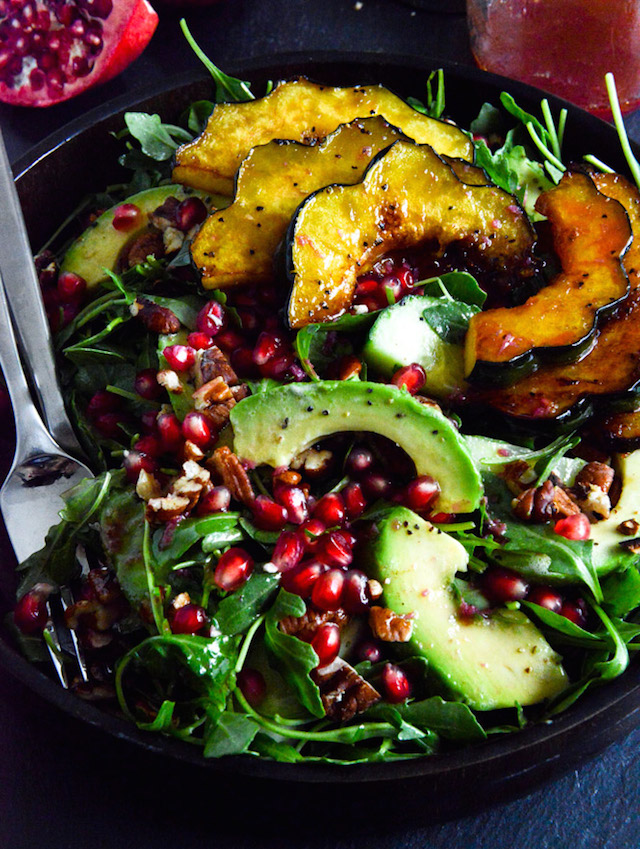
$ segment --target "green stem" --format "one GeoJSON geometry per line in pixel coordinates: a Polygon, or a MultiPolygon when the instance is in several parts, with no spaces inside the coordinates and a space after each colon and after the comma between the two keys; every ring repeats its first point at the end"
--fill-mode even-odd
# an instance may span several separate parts
{"type": "Polygon", "coordinates": [[[558,136],[549,105],[548,101],[545,97],[541,102],[541,107],[547,130],[551,144],[551,147],[554,154],[559,160],[561,156],[558,136]]]}
{"type": "Polygon", "coordinates": [[[615,83],[615,79],[612,73],[605,74],[605,82],[616,129],[623,152],[637,187],[640,189],[640,164],[633,153],[630,144],[624,123],[621,111],[615,83]]]}
{"type": "Polygon", "coordinates": [[[254,621],[247,632],[238,655],[235,667],[235,672],[238,673],[242,668],[246,659],[252,640],[256,632],[261,625],[265,618],[265,614],[263,614],[254,621]]]}
{"type": "Polygon", "coordinates": [[[583,157],[586,162],[592,165],[601,171],[607,173],[615,173],[614,169],[609,166],[593,155],[589,154],[583,157]]]}
{"type": "Polygon", "coordinates": [[[170,633],[170,628],[165,618],[159,589],[156,584],[152,566],[153,556],[151,549],[151,533],[149,523],[145,520],[143,543],[142,550],[150,601],[155,624],[159,634],[170,633]]]}
{"type": "Polygon", "coordinates": [[[538,149],[549,162],[557,168],[562,171],[566,170],[563,164],[549,149],[539,137],[532,123],[530,121],[526,126],[532,140],[538,149]]]}

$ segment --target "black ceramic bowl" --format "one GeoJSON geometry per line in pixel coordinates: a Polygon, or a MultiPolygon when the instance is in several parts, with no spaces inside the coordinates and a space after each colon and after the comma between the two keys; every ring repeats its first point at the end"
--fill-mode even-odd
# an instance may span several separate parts
{"type": "MultiPolygon", "coordinates": [[[[521,795],[541,782],[577,766],[632,729],[640,719],[640,666],[636,663],[618,680],[585,696],[576,706],[552,722],[465,749],[418,760],[347,767],[271,763],[248,757],[234,757],[219,761],[205,761],[198,749],[144,732],[61,689],[57,682],[26,662],[13,647],[7,634],[0,632],[0,660],[9,671],[39,695],[72,716],[128,742],[133,760],[136,756],[135,745],[157,755],[182,762],[175,767],[201,773],[209,769],[208,779],[223,783],[240,778],[265,798],[287,799],[289,815],[322,809],[322,803],[340,796],[342,816],[368,815],[381,803],[401,800],[403,817],[433,818],[469,812],[483,805],[521,795]]],[[[157,86],[155,91],[141,92],[139,99],[116,100],[84,116],[34,149],[17,167],[19,191],[33,246],[40,246],[85,194],[120,178],[116,143],[109,133],[122,127],[122,114],[128,107],[161,114],[165,120],[174,120],[190,101],[211,96],[211,81],[190,76],[157,86]]],[[[401,95],[424,96],[424,85],[432,65],[427,62],[374,55],[347,57],[334,54],[312,55],[283,55],[276,65],[253,63],[227,70],[252,81],[259,92],[267,80],[303,73],[317,81],[343,85],[381,82],[401,95]]],[[[499,93],[507,87],[522,106],[536,112],[542,95],[532,88],[466,67],[445,67],[447,113],[467,127],[484,101],[498,102],[499,93]]],[[[550,96],[554,112],[566,104],[570,110],[565,145],[566,159],[589,151],[623,172],[625,165],[613,127],[550,96]]],[[[4,538],[0,571],[0,597],[5,611],[11,606],[14,558],[4,538]]]]}

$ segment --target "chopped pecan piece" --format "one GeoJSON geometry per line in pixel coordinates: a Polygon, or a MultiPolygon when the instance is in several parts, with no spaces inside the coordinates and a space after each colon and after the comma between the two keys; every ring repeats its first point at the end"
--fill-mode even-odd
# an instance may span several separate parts
{"type": "Polygon", "coordinates": [[[273,481],[274,485],[293,486],[297,486],[301,481],[301,475],[297,472],[290,470],[281,470],[279,471],[275,471],[273,475],[273,481]]]}
{"type": "Polygon", "coordinates": [[[332,452],[328,450],[322,449],[309,448],[297,456],[291,463],[292,468],[302,470],[308,477],[320,476],[327,472],[332,465],[334,457],[332,452]]]}
{"type": "Polygon", "coordinates": [[[184,461],[192,460],[197,462],[204,459],[205,455],[204,451],[198,446],[190,440],[186,440],[183,445],[181,451],[181,456],[184,461]]]}
{"type": "Polygon", "coordinates": [[[336,658],[331,664],[311,672],[311,677],[318,686],[325,711],[328,717],[339,722],[343,722],[364,711],[377,702],[381,697],[377,690],[362,677],[350,665],[340,658],[336,658]]]}
{"type": "Polygon", "coordinates": [[[160,334],[169,334],[178,332],[181,326],[180,322],[176,315],[169,309],[156,304],[148,299],[143,297],[138,297],[133,303],[130,308],[132,316],[139,318],[149,331],[160,334]]]}
{"type": "Polygon", "coordinates": [[[136,237],[127,244],[118,258],[118,268],[124,270],[131,268],[146,261],[148,256],[152,256],[158,259],[162,258],[165,253],[163,238],[161,233],[157,230],[148,230],[136,237]]]}
{"type": "Polygon", "coordinates": [[[635,539],[624,540],[618,543],[618,545],[627,551],[633,554],[640,554],[640,538],[633,538],[635,539]]]}
{"type": "Polygon", "coordinates": [[[598,520],[609,518],[611,507],[611,503],[609,495],[614,479],[614,471],[612,467],[604,463],[595,461],[589,463],[581,469],[576,478],[573,490],[576,500],[584,512],[593,519],[598,520]]]}
{"type": "Polygon", "coordinates": [[[190,498],[183,496],[171,494],[163,497],[155,497],[148,500],[146,511],[146,517],[149,522],[160,523],[164,523],[182,516],[188,509],[190,505],[190,498]]]}
{"type": "Polygon", "coordinates": [[[518,518],[536,523],[543,523],[554,519],[577,514],[581,512],[580,508],[565,490],[548,479],[541,486],[528,488],[512,502],[512,508],[514,513],[518,518]]]}
{"type": "Polygon", "coordinates": [[[231,410],[235,405],[236,401],[232,398],[227,401],[218,403],[207,409],[206,413],[209,423],[214,431],[219,432],[229,420],[231,410]]]}
{"type": "Polygon", "coordinates": [[[633,536],[637,534],[640,529],[640,524],[637,520],[633,519],[629,519],[620,523],[617,527],[616,530],[620,533],[626,536],[633,536]]]}
{"type": "Polygon", "coordinates": [[[367,582],[367,594],[370,599],[374,600],[380,597],[383,593],[383,588],[379,581],[370,578],[367,582]]]}
{"type": "Polygon", "coordinates": [[[151,223],[157,228],[162,231],[166,230],[169,227],[175,227],[177,223],[177,210],[180,202],[176,197],[170,196],[157,208],[151,213],[150,218],[151,223]]]}
{"type": "Polygon", "coordinates": [[[164,369],[157,372],[156,379],[159,385],[166,389],[169,393],[178,395],[183,393],[183,386],[176,371],[169,369],[164,369]]]}
{"type": "Polygon", "coordinates": [[[531,486],[536,477],[535,473],[531,466],[523,460],[517,460],[505,465],[500,475],[507,485],[512,493],[517,496],[524,490],[531,486]]]}
{"type": "Polygon", "coordinates": [[[209,382],[217,377],[221,377],[228,386],[235,386],[238,382],[238,378],[229,360],[217,346],[213,345],[209,348],[197,351],[195,369],[196,384],[198,387],[209,382]]]}
{"type": "Polygon", "coordinates": [[[246,384],[242,383],[243,384],[237,384],[230,387],[231,393],[235,401],[237,402],[246,398],[249,394],[249,389],[246,384]]]}
{"type": "Polygon", "coordinates": [[[232,497],[246,505],[251,505],[256,498],[248,475],[237,456],[227,447],[223,446],[215,450],[210,461],[213,467],[231,493],[232,497]]]}
{"type": "Polygon", "coordinates": [[[221,376],[218,376],[199,387],[192,395],[194,401],[195,409],[201,411],[206,410],[213,405],[233,399],[232,394],[228,385],[221,376]]]}
{"type": "Polygon", "coordinates": [[[299,617],[290,616],[280,621],[279,628],[283,633],[296,636],[300,639],[306,642],[310,642],[320,626],[330,622],[337,624],[341,629],[349,620],[349,616],[344,610],[340,609],[333,611],[325,611],[321,612],[310,609],[303,616],[299,617]]]}
{"type": "Polygon", "coordinates": [[[370,608],[369,619],[369,625],[375,637],[386,642],[407,642],[411,637],[413,626],[413,614],[397,614],[390,609],[378,606],[374,606],[370,608]]]}
{"type": "Polygon", "coordinates": [[[148,502],[150,499],[159,498],[162,494],[162,490],[159,483],[156,478],[145,470],[142,469],[139,474],[136,486],[136,492],[140,499],[148,502]]]}

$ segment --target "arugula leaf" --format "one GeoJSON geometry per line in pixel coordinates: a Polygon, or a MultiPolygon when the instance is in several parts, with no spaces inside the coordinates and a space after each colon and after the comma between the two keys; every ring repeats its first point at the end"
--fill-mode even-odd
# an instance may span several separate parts
{"type": "Polygon", "coordinates": [[[260,728],[253,718],[247,715],[226,710],[217,719],[215,724],[211,723],[205,734],[204,756],[208,758],[216,758],[236,754],[241,754],[247,751],[260,728]]]}
{"type": "Polygon", "coordinates": [[[191,133],[178,126],[163,123],[159,115],[140,112],[127,112],[124,116],[125,123],[131,135],[140,143],[142,151],[145,155],[156,161],[165,161],[171,158],[181,143],[191,141],[192,137],[191,133]]]}
{"type": "Polygon", "coordinates": [[[473,275],[466,272],[449,272],[436,277],[421,281],[417,285],[424,287],[424,294],[436,297],[447,295],[453,300],[473,306],[482,307],[488,295],[481,289],[473,275]]]}
{"type": "Polygon", "coordinates": [[[621,573],[614,573],[608,576],[602,585],[603,595],[603,606],[609,615],[621,618],[625,617],[640,605],[640,574],[637,566],[633,566],[621,573]]]}
{"type": "Polygon", "coordinates": [[[245,585],[229,595],[221,601],[216,612],[216,619],[218,626],[223,634],[232,635],[245,632],[262,612],[279,585],[279,576],[265,573],[253,573],[245,585]]]}
{"type": "Polygon", "coordinates": [[[216,87],[216,100],[220,102],[226,100],[238,102],[247,101],[255,99],[251,91],[249,83],[230,76],[221,71],[206,55],[194,39],[184,19],[180,19],[180,25],[183,33],[189,45],[211,75],[216,87]]]}
{"type": "Polygon", "coordinates": [[[444,300],[440,303],[435,303],[427,307],[422,313],[425,321],[438,337],[445,342],[452,344],[462,344],[466,335],[471,317],[481,310],[477,307],[456,301],[444,300]]]}
{"type": "MultiPolygon", "coordinates": [[[[244,537],[238,526],[239,513],[218,513],[199,518],[188,518],[179,523],[174,531],[169,544],[163,547],[163,530],[158,530],[154,533],[152,547],[153,555],[157,565],[165,573],[176,563],[178,563],[189,549],[199,542],[205,543],[210,536],[215,535],[216,543],[219,539],[222,544],[215,546],[218,548],[240,542],[244,537]]],[[[210,543],[206,549],[212,550],[210,543]]]]}
{"type": "Polygon", "coordinates": [[[443,69],[439,69],[431,72],[427,80],[427,102],[424,104],[416,98],[410,96],[406,98],[407,103],[417,111],[421,113],[437,119],[440,119],[445,109],[445,97],[444,74],[443,69]],[[435,77],[436,83],[436,89],[434,94],[432,83],[435,77]]]}
{"type": "Polygon", "coordinates": [[[349,338],[343,351],[333,349],[329,352],[323,351],[327,338],[327,334],[334,332],[350,334],[368,329],[378,315],[379,310],[362,314],[346,314],[332,322],[308,324],[297,332],[294,344],[300,363],[310,377],[314,380],[320,380],[315,367],[324,368],[341,353],[348,353],[352,348],[352,343],[349,338]]]}
{"type": "Polygon", "coordinates": [[[296,692],[301,702],[310,713],[318,717],[325,717],[325,712],[317,685],[311,679],[309,673],[318,666],[318,656],[311,646],[294,636],[286,634],[279,630],[278,623],[288,616],[300,617],[306,612],[306,605],[300,597],[281,589],[272,608],[268,612],[265,621],[265,644],[282,669],[285,678],[296,692]]]}
{"type": "Polygon", "coordinates": [[[446,739],[469,742],[481,740],[486,738],[486,733],[469,707],[461,702],[446,701],[437,695],[424,700],[409,703],[398,707],[398,711],[403,719],[420,729],[426,729],[434,731],[446,739]]]}

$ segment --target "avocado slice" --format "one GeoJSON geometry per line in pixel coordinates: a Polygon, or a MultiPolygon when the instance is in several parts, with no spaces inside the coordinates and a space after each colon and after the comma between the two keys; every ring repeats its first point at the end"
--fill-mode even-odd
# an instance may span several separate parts
{"type": "Polygon", "coordinates": [[[440,484],[441,492],[434,508],[439,512],[464,513],[477,509],[482,491],[480,476],[470,457],[462,437],[451,422],[436,408],[423,405],[404,390],[389,385],[360,381],[320,381],[310,384],[288,384],[251,396],[239,402],[231,411],[235,452],[241,459],[253,465],[267,464],[275,468],[288,467],[294,458],[322,438],[338,432],[355,431],[381,434],[396,442],[414,461],[418,475],[430,475],[440,484]]]}
{"type": "Polygon", "coordinates": [[[113,271],[117,269],[118,260],[126,246],[149,228],[149,216],[170,197],[175,197],[181,201],[190,196],[199,196],[209,209],[228,204],[228,199],[175,184],[170,184],[145,190],[131,196],[122,202],[136,205],[142,213],[139,226],[126,232],[116,230],[112,225],[115,211],[123,204],[117,204],[104,212],[74,241],[67,251],[61,266],[61,272],[69,271],[77,274],[84,278],[90,291],[106,278],[105,268],[113,271]]]}
{"type": "Polygon", "coordinates": [[[397,304],[383,310],[371,328],[362,353],[363,358],[376,372],[389,377],[400,367],[416,363],[422,366],[426,372],[425,394],[438,398],[446,398],[466,385],[464,378],[464,350],[462,346],[446,342],[437,335],[424,318],[424,310],[435,304],[442,304],[442,299],[428,296],[408,296],[397,304]]]}
{"type": "Polygon", "coordinates": [[[426,658],[431,671],[446,692],[479,711],[534,704],[558,694],[568,685],[568,679],[559,658],[538,630],[522,611],[507,609],[496,611],[490,616],[459,617],[453,583],[455,573],[467,571],[467,551],[458,541],[405,508],[397,508],[378,523],[379,535],[371,545],[369,571],[384,587],[382,604],[399,614],[414,613],[414,628],[407,649],[426,658]]]}
{"type": "Polygon", "coordinates": [[[620,533],[617,529],[620,524],[629,520],[634,520],[640,523],[640,450],[626,454],[619,454],[615,459],[617,470],[622,480],[620,499],[607,518],[591,525],[591,538],[593,542],[592,554],[594,566],[601,577],[618,568],[626,568],[638,562],[638,556],[623,548],[620,544],[633,538],[620,533]]]}

